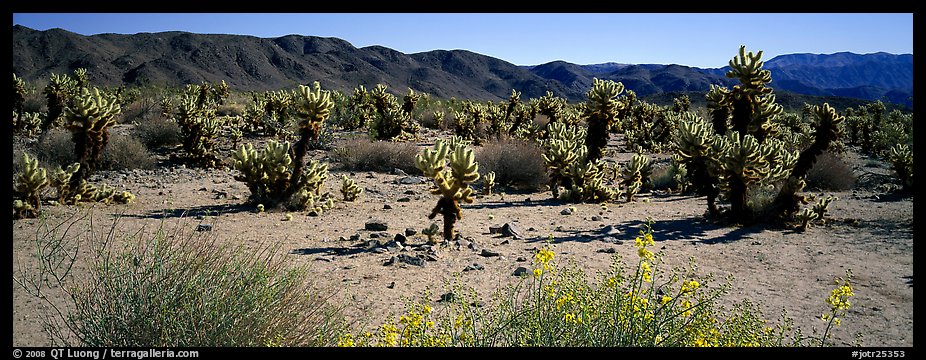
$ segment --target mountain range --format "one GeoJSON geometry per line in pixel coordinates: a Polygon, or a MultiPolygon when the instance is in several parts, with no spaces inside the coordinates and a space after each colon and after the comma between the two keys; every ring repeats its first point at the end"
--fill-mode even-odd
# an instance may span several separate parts
{"type": "MultiPolygon", "coordinates": [[[[92,82],[104,85],[172,85],[224,80],[234,89],[254,91],[273,90],[319,81],[324,88],[349,91],[360,84],[370,88],[379,83],[387,84],[393,92],[402,93],[408,88],[445,98],[492,100],[507,98],[513,88],[519,90],[524,98],[540,97],[548,90],[573,101],[583,100],[595,77],[619,81],[642,96],[670,93],[705,92],[711,84],[734,85],[735,80],[724,77],[727,68],[706,69],[677,65],[612,63],[581,65],[558,61],[532,66],[519,66],[500,59],[464,50],[438,50],[408,54],[380,46],[356,47],[338,38],[291,35],[275,38],[262,38],[240,35],[197,34],[182,32],[82,35],[59,29],[40,31],[15,24],[13,28],[13,72],[26,80],[43,82],[53,73],[68,73],[77,68],[85,67],[92,82]]],[[[765,68],[772,70],[772,87],[779,91],[820,96],[839,96],[870,100],[880,99],[912,107],[913,79],[913,54],[895,55],[886,53],[858,54],[844,52],[827,55],[805,54],[780,55],[765,62],[765,68]]]]}

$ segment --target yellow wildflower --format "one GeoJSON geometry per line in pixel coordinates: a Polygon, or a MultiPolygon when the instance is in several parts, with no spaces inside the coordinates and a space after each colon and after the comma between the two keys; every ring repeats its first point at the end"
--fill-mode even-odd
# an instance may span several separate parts
{"type": "Polygon", "coordinates": [[[339,337],[339,339],[337,345],[339,347],[354,347],[355,345],[350,332],[339,337]]]}
{"type": "Polygon", "coordinates": [[[538,268],[533,270],[533,273],[535,277],[540,277],[542,275],[543,271],[542,269],[538,268]]]}
{"type": "Polygon", "coordinates": [[[661,302],[661,305],[665,305],[666,304],[672,300],[672,298],[666,295],[663,295],[660,302],[661,302]]]}

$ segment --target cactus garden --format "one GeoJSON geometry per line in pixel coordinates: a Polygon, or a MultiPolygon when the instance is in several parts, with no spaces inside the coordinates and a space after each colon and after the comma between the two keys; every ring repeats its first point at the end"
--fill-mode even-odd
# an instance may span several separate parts
{"type": "Polygon", "coordinates": [[[443,99],[423,91],[370,82],[348,89],[327,88],[318,82],[265,91],[241,91],[223,81],[126,90],[94,85],[93,71],[80,70],[32,84],[13,74],[13,346],[48,346],[61,343],[96,346],[166,346],[177,340],[186,345],[279,346],[841,346],[913,346],[913,113],[889,112],[877,102],[863,108],[836,108],[827,103],[807,104],[805,109],[784,109],[773,90],[775,72],[763,67],[762,53],[741,47],[729,61],[734,87],[713,86],[699,106],[685,94],[663,104],[642,100],[629,85],[595,78],[582,102],[570,102],[551,91],[531,99],[515,88],[504,100],[443,99]],[[146,314],[162,323],[191,331],[154,334],[134,327],[115,328],[99,311],[139,314],[130,300],[108,307],[94,303],[95,296],[115,297],[133,287],[167,294],[157,306],[186,309],[176,315],[146,314]],[[122,151],[118,136],[137,138],[153,165],[141,169],[138,161],[106,160],[122,151]],[[266,332],[238,333],[222,312],[243,304],[241,323],[266,332]],[[248,317],[260,311],[293,315],[293,319],[248,317]],[[828,186],[822,179],[850,180],[849,188],[828,186]],[[182,307],[190,297],[217,307],[182,307]],[[43,103],[41,113],[26,109],[28,101],[43,103]],[[176,272],[157,272],[165,266],[188,266],[176,272]],[[197,315],[214,326],[195,327],[197,315]],[[112,338],[122,330],[138,337],[112,338]],[[128,110],[146,108],[144,117],[128,110]]]}

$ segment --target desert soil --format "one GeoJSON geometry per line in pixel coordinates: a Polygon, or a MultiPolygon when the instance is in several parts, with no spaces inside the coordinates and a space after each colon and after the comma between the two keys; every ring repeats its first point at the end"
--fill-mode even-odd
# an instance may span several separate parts
{"type": "MultiPolygon", "coordinates": [[[[169,164],[153,170],[135,170],[100,173],[101,180],[115,187],[133,192],[138,198],[129,205],[46,206],[48,224],[58,224],[72,217],[90,214],[74,229],[86,229],[90,218],[98,232],[119,216],[116,231],[123,234],[150,233],[164,220],[167,227],[196,228],[201,222],[213,225],[210,233],[223,243],[254,248],[276,243],[292,264],[308,264],[321,290],[335,292],[332,299],[342,305],[346,316],[361,323],[379,324],[392,314],[401,314],[407,301],[426,297],[436,307],[447,282],[455,279],[474,288],[487,301],[496,289],[520,281],[511,273],[521,265],[531,269],[531,259],[551,233],[554,239],[551,245],[559,265],[573,262],[591,274],[606,270],[612,262],[611,248],[625,259],[636,259],[633,241],[645,219],[650,218],[657,249],[665,254],[665,268],[684,265],[694,256],[700,275],[713,274],[717,282],[731,274],[735,279],[724,304],[747,298],[757,301],[767,318],[774,321],[784,309],[806,335],[825,326],[820,319],[834,280],[850,268],[854,274],[852,308],[831,337],[837,345],[853,345],[859,332],[863,346],[913,346],[913,198],[892,195],[879,191],[875,179],[887,179],[891,173],[886,165],[855,156],[848,160],[860,179],[854,191],[826,192],[840,198],[831,204],[826,224],[802,232],[759,225],[747,227],[724,226],[705,221],[705,197],[647,193],[634,202],[610,204],[605,211],[597,204],[564,204],[551,200],[551,192],[517,193],[499,187],[494,195],[478,196],[473,204],[463,205],[463,218],[457,225],[464,247],[441,246],[422,267],[400,262],[384,266],[393,256],[426,254],[417,247],[427,242],[421,231],[431,223],[426,217],[437,200],[428,191],[430,183],[400,184],[405,175],[369,172],[345,172],[334,165],[325,187],[339,198],[339,175],[347,174],[367,190],[353,203],[338,201],[332,210],[314,218],[299,212],[288,222],[281,212],[258,213],[242,205],[249,194],[245,184],[234,179],[231,170],[204,170],[169,164]],[[418,231],[407,238],[405,251],[367,249],[372,236],[385,244],[408,228],[418,231]],[[489,227],[515,223],[522,236],[515,238],[490,233],[489,227]],[[365,231],[365,223],[374,219],[387,223],[387,231],[365,231]],[[560,213],[571,205],[577,209],[571,216],[560,213]],[[462,271],[476,262],[483,270],[462,271]],[[483,248],[501,256],[482,257],[483,248]]],[[[40,301],[28,295],[13,281],[13,346],[42,346],[50,344],[42,329],[40,301]]],[[[13,220],[13,271],[16,278],[20,269],[35,266],[34,241],[42,223],[36,219],[13,220]]],[[[326,160],[326,152],[312,151],[313,158],[326,160]]],[[[85,266],[74,270],[78,278],[87,271],[85,266]]],[[[630,154],[616,154],[621,163],[629,159],[630,154]]]]}

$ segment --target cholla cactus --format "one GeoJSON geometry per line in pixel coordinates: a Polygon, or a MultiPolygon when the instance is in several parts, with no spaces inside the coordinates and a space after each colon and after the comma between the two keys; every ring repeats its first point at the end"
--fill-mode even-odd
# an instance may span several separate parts
{"type": "Polygon", "coordinates": [[[72,188],[72,176],[76,173],[80,166],[80,163],[73,163],[65,169],[59,166],[54,172],[50,181],[50,185],[56,189],[56,193],[57,201],[62,204],[72,204],[75,202],[73,198],[75,194],[72,188]]]}
{"type": "Polygon", "coordinates": [[[628,203],[634,201],[636,195],[643,187],[648,180],[652,171],[649,162],[649,158],[642,154],[635,154],[632,158],[631,162],[626,167],[621,170],[621,183],[626,189],[625,195],[628,203]]]}
{"type": "Polygon", "coordinates": [[[434,236],[438,234],[439,228],[437,224],[438,223],[431,223],[429,227],[422,230],[422,234],[426,235],[428,239],[428,243],[431,244],[436,244],[436,241],[434,240],[434,236]]]}
{"type": "Polygon", "coordinates": [[[41,209],[41,192],[49,185],[46,170],[38,166],[38,160],[31,157],[26,153],[23,153],[23,170],[17,177],[16,187],[14,189],[17,194],[23,198],[18,204],[14,201],[14,218],[29,218],[36,217],[41,209]]]}
{"type": "Polygon", "coordinates": [[[357,185],[356,182],[345,175],[342,175],[342,186],[340,192],[342,193],[344,201],[355,201],[363,192],[363,188],[357,185]]]}
{"type": "Polygon", "coordinates": [[[610,136],[610,128],[617,119],[619,111],[623,108],[623,104],[617,101],[616,97],[623,92],[624,88],[622,84],[607,80],[600,80],[595,77],[593,87],[587,92],[588,104],[584,114],[588,121],[588,133],[585,141],[585,145],[587,149],[587,161],[591,162],[599,160],[603,154],[603,150],[610,136]]]}
{"type": "Polygon", "coordinates": [[[24,114],[24,108],[26,92],[26,83],[13,72],[12,107],[14,114],[14,131],[23,131],[22,124],[23,126],[22,117],[24,114]]]}
{"type": "Polygon", "coordinates": [[[549,120],[546,129],[549,130],[549,125],[562,121],[567,102],[564,98],[554,96],[554,95],[551,91],[547,91],[545,95],[537,100],[537,113],[546,116],[549,120]]]}
{"type": "Polygon", "coordinates": [[[913,167],[914,163],[913,158],[913,154],[910,148],[904,144],[898,144],[890,149],[889,156],[888,158],[902,183],[904,189],[912,191],[914,174],[913,167]]]}
{"type": "Polygon", "coordinates": [[[494,171],[487,173],[483,175],[483,191],[484,195],[492,195],[492,190],[495,184],[495,175],[494,171]]]}
{"type": "Polygon", "coordinates": [[[189,154],[191,160],[205,167],[217,167],[220,162],[214,152],[215,144],[215,139],[221,129],[222,124],[215,114],[215,107],[209,102],[200,102],[198,97],[187,94],[183,94],[180,99],[177,109],[176,121],[181,128],[183,149],[189,154]]]}
{"type": "Polygon", "coordinates": [[[87,179],[95,170],[101,158],[103,151],[109,140],[109,128],[115,124],[115,116],[120,113],[121,109],[113,96],[103,93],[95,87],[92,91],[86,88],[82,88],[81,93],[74,98],[74,104],[66,108],[63,116],[66,121],[66,127],[71,131],[73,140],[75,144],[75,152],[78,156],[80,167],[71,181],[71,186],[76,187],[79,181],[87,179]]]}
{"type": "MultiPolygon", "coordinates": [[[[387,92],[385,85],[379,84],[370,93],[376,112],[376,116],[370,128],[370,133],[373,138],[380,140],[402,140],[415,137],[420,129],[417,123],[412,121],[410,112],[406,112],[395,96],[387,92]]],[[[413,93],[408,96],[407,104],[412,108],[417,99],[413,93]]]]}
{"type": "Polygon", "coordinates": [[[468,185],[479,179],[478,164],[474,160],[474,153],[472,149],[462,145],[455,146],[452,150],[445,141],[439,139],[432,149],[425,149],[416,156],[416,166],[428,177],[434,180],[436,187],[431,192],[436,195],[442,195],[435,207],[427,218],[432,219],[438,214],[443,215],[444,229],[443,236],[445,240],[450,241],[453,236],[455,222],[462,219],[462,213],[459,204],[460,200],[467,203],[473,202],[472,190],[468,185]]]}
{"type": "Polygon", "coordinates": [[[421,96],[420,94],[416,94],[410,87],[408,93],[404,96],[402,109],[410,118],[414,110],[416,103],[420,100],[421,96]]]}
{"type": "Polygon", "coordinates": [[[29,112],[21,114],[13,111],[14,131],[26,137],[33,137],[37,135],[42,123],[42,118],[40,114],[29,112]]]}
{"type": "Polygon", "coordinates": [[[434,111],[433,116],[436,128],[444,128],[446,127],[445,123],[445,119],[446,115],[444,111],[436,110],[438,111],[434,111]]]}
{"type": "Polygon", "coordinates": [[[280,205],[299,210],[309,210],[316,213],[320,213],[330,207],[327,194],[321,194],[321,188],[328,175],[327,164],[322,164],[312,160],[303,168],[302,175],[296,180],[291,179],[293,175],[294,161],[290,154],[290,144],[270,140],[261,151],[255,150],[251,144],[245,144],[239,147],[232,155],[234,169],[240,172],[235,179],[246,183],[251,193],[248,202],[255,205],[266,205],[272,207],[280,205]],[[293,189],[287,187],[288,182],[293,189]]]}
{"type": "Polygon", "coordinates": [[[585,163],[586,148],[581,143],[586,134],[584,128],[568,126],[561,123],[552,123],[548,128],[548,137],[543,143],[544,152],[543,157],[545,165],[548,169],[551,182],[551,188],[554,198],[559,198],[559,185],[567,189],[571,188],[572,184],[571,178],[566,175],[570,167],[575,163],[585,163]]]}
{"type": "Polygon", "coordinates": [[[52,74],[49,82],[44,89],[42,93],[46,96],[47,102],[48,112],[41,128],[43,135],[49,129],[58,121],[71,99],[78,91],[77,83],[67,75],[52,74]]]}
{"type": "Polygon", "coordinates": [[[819,120],[814,135],[814,140],[811,145],[801,152],[773,203],[773,207],[780,217],[787,219],[797,212],[801,204],[806,204],[807,200],[797,193],[805,187],[805,177],[815,162],[817,157],[829,148],[830,144],[839,139],[840,135],[839,124],[844,120],[843,116],[838,115],[834,109],[826,103],[822,106],[812,106],[809,110],[819,120]]]}
{"type": "Polygon", "coordinates": [[[838,197],[832,196],[828,196],[821,199],[810,208],[805,208],[795,214],[795,218],[799,221],[798,230],[803,231],[807,229],[813,222],[825,223],[825,216],[828,210],[828,207],[833,201],[838,200],[838,197]]]}

